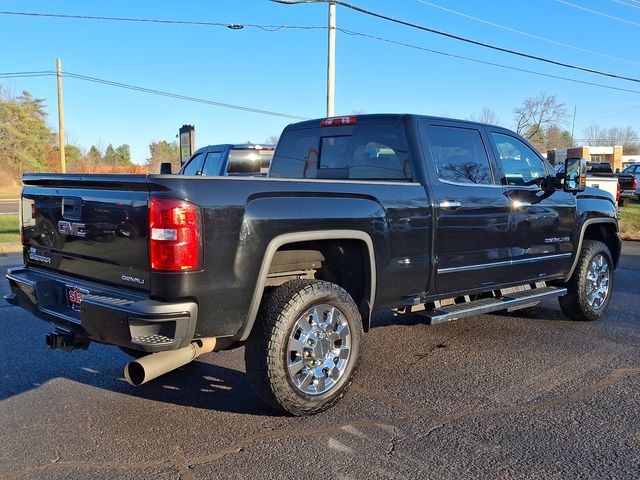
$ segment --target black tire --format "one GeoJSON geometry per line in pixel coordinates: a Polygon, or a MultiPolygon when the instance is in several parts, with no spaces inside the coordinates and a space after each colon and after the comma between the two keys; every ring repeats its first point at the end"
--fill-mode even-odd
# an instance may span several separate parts
{"type": "MultiPolygon", "coordinates": [[[[284,284],[265,293],[253,331],[245,346],[245,360],[247,375],[256,394],[265,402],[277,410],[298,416],[312,415],[330,408],[344,395],[351,384],[358,365],[362,335],[362,320],[355,303],[349,294],[339,286],[326,281],[306,280],[295,280],[284,284]],[[336,381],[327,379],[334,384],[323,393],[307,394],[295,385],[288,368],[291,354],[288,347],[291,336],[295,336],[303,317],[312,307],[321,305],[337,309],[341,315],[337,315],[348,326],[350,347],[342,372],[336,381]]],[[[332,345],[341,344],[342,340],[338,340],[332,345]]],[[[307,358],[300,356],[301,362],[307,358]]],[[[338,362],[338,356],[332,360],[338,362]]],[[[314,376],[312,384],[317,381],[314,376]]]]}
{"type": "Polygon", "coordinates": [[[619,207],[623,208],[628,206],[630,202],[629,198],[621,198],[618,203],[619,207]]]}
{"type": "Polygon", "coordinates": [[[568,291],[567,295],[559,298],[560,307],[566,317],[572,320],[583,321],[591,321],[600,320],[605,313],[609,304],[613,288],[614,278],[613,262],[611,254],[607,246],[603,242],[592,240],[584,240],[578,262],[571,278],[566,285],[568,291]],[[596,308],[590,304],[587,294],[588,278],[589,268],[594,258],[601,255],[607,263],[609,275],[608,290],[603,303],[596,308]]]}

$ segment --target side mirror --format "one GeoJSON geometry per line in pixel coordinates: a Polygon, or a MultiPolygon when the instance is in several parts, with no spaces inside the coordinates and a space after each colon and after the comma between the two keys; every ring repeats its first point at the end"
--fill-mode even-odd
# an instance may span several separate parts
{"type": "Polygon", "coordinates": [[[581,192],[585,190],[586,186],[587,164],[585,158],[567,158],[565,161],[565,166],[564,170],[565,174],[564,183],[564,190],[568,192],[581,192]]]}
{"type": "Polygon", "coordinates": [[[171,174],[172,172],[172,164],[169,162],[162,162],[160,166],[160,174],[171,174]]]}

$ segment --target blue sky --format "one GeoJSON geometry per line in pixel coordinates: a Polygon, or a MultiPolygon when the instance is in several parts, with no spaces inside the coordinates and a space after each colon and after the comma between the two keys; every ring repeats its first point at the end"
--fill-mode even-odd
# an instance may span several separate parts
{"type": "MultiPolygon", "coordinates": [[[[272,33],[253,28],[234,30],[222,27],[166,25],[5,16],[0,14],[0,72],[52,70],[59,56],[66,71],[222,102],[310,117],[324,117],[326,80],[326,30],[281,30],[272,33]]],[[[597,119],[601,126],[632,126],[640,131],[640,93],[621,92],[546,78],[437,55],[339,32],[337,38],[336,113],[407,112],[467,118],[487,106],[496,112],[505,126],[513,127],[513,107],[542,91],[557,95],[571,114],[577,106],[575,136],[580,139],[587,123],[597,119]]],[[[556,0],[520,1],[429,0],[434,4],[494,23],[610,56],[597,55],[532,38],[439,9],[418,0],[354,0],[350,2],[392,16],[501,46],[632,77],[640,78],[640,2],[636,0],[566,0],[570,3],[611,16],[597,15],[556,0]]],[[[82,146],[130,143],[134,161],[142,163],[148,155],[148,143],[153,140],[173,140],[181,124],[195,124],[198,145],[232,142],[264,142],[269,135],[278,134],[290,120],[215,107],[115,88],[70,78],[64,80],[65,126],[71,140],[82,146]]],[[[125,1],[98,2],[76,1],[3,0],[0,10],[88,15],[194,20],[242,24],[327,25],[326,4],[282,5],[263,0],[125,1]]],[[[578,72],[480,48],[380,20],[338,6],[337,19],[339,27],[491,62],[640,91],[640,84],[578,72]]],[[[56,79],[52,77],[0,80],[15,93],[25,89],[46,100],[51,125],[57,125],[56,79]]]]}

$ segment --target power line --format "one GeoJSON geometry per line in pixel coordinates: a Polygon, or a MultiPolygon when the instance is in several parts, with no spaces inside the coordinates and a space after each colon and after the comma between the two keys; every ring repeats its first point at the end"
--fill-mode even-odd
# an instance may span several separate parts
{"type": "Polygon", "coordinates": [[[543,41],[556,45],[595,55],[610,59],[621,61],[634,64],[640,64],[640,62],[624,58],[613,56],[603,53],[583,48],[530,33],[519,30],[476,17],[457,11],[423,0],[415,0],[418,2],[446,12],[466,18],[495,27],[531,38],[543,41]]]}
{"type": "Polygon", "coordinates": [[[640,23],[634,22],[621,18],[617,17],[601,12],[597,11],[578,5],[568,2],[564,0],[555,0],[559,3],[594,14],[601,16],[621,22],[635,26],[640,28],[640,23]]]}
{"type": "Polygon", "coordinates": [[[496,67],[529,74],[571,82],[586,85],[613,90],[631,93],[635,93],[640,94],[640,90],[636,90],[618,87],[587,81],[579,80],[558,75],[544,73],[532,70],[516,67],[506,65],[495,62],[486,61],[470,57],[454,54],[394,40],[378,36],[349,30],[341,28],[336,29],[348,35],[363,37],[422,51],[435,54],[459,59],[496,67]]]}
{"type": "Polygon", "coordinates": [[[634,8],[640,9],[640,5],[636,5],[632,4],[619,0],[611,0],[613,1],[620,4],[634,8]]]}
{"type": "Polygon", "coordinates": [[[624,109],[620,111],[600,117],[596,119],[586,122],[580,123],[579,126],[595,123],[595,122],[621,114],[635,109],[640,108],[640,104],[629,108],[624,109]]]}
{"type": "MultiPolygon", "coordinates": [[[[182,100],[205,104],[220,107],[273,116],[298,120],[307,120],[310,118],[285,113],[266,110],[226,103],[163,91],[99,78],[70,72],[63,72],[64,77],[102,84],[120,88],[182,100]]],[[[6,72],[0,73],[0,78],[23,78],[47,76],[55,76],[57,72],[51,71],[37,71],[35,72],[6,72]]]]}
{"type": "Polygon", "coordinates": [[[95,20],[125,22],[149,23],[179,25],[188,25],[207,26],[224,27],[235,30],[245,28],[257,28],[262,30],[271,32],[283,29],[301,29],[305,30],[320,29],[328,29],[324,26],[277,25],[243,24],[216,22],[199,21],[144,18],[115,17],[103,16],[95,16],[29,12],[22,12],[0,11],[0,15],[40,17],[88,20],[95,20]]]}
{"type": "Polygon", "coordinates": [[[63,76],[80,80],[102,84],[161,96],[220,107],[273,116],[298,120],[307,120],[310,118],[279,112],[266,110],[243,106],[226,103],[168,92],[129,84],[68,72],[63,72],[63,76]]]}
{"type": "Polygon", "coordinates": [[[338,0],[331,0],[333,3],[370,16],[413,28],[467,43],[502,52],[555,65],[599,75],[640,83],[640,79],[598,70],[592,68],[569,64],[551,59],[510,49],[490,44],[429,27],[404,20],[398,19],[379,13],[372,11],[338,0]]]}
{"type": "MultiPolygon", "coordinates": [[[[336,4],[367,15],[449,38],[501,52],[510,54],[563,67],[608,77],[640,83],[640,79],[616,74],[595,69],[566,63],[547,58],[494,45],[464,37],[421,25],[391,17],[356,6],[339,0],[331,0],[336,4]]],[[[0,11],[0,15],[12,15],[35,16],[113,21],[136,22],[215,26],[222,26],[234,29],[249,27],[259,28],[266,31],[275,31],[285,28],[294,29],[326,29],[326,26],[299,26],[244,24],[230,24],[218,22],[210,22],[175,20],[153,19],[95,16],[68,15],[60,14],[17,12],[0,11]]]]}

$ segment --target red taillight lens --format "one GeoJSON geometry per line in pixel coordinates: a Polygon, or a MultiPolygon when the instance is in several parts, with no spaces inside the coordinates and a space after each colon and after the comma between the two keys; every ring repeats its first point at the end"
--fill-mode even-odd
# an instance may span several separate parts
{"type": "Polygon", "coordinates": [[[633,189],[637,189],[638,185],[637,180],[637,178],[634,174],[633,181],[633,189]]]}
{"type": "Polygon", "coordinates": [[[195,270],[201,268],[200,255],[200,221],[198,215],[198,207],[188,202],[174,199],[156,198],[151,198],[149,204],[150,266],[152,270],[175,271],[195,270]]]}
{"type": "Polygon", "coordinates": [[[616,200],[619,201],[621,197],[620,198],[620,194],[621,188],[619,183],[617,183],[617,191],[616,200]]]}
{"type": "Polygon", "coordinates": [[[352,116],[332,117],[326,118],[322,120],[321,125],[323,127],[331,126],[352,125],[356,124],[356,116],[352,116]]]}

